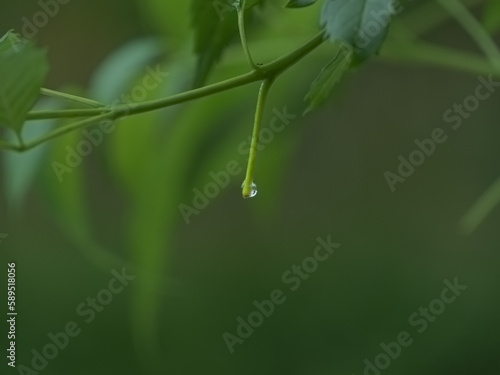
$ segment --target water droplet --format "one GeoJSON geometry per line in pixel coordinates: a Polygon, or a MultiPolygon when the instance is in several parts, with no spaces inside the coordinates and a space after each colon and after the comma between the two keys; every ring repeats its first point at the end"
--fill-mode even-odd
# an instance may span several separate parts
{"type": "MultiPolygon", "coordinates": [[[[249,195],[247,196],[244,195],[243,197],[246,198],[251,198],[256,196],[258,191],[257,188],[257,186],[253,181],[251,185],[251,190],[249,195]]],[[[241,187],[243,188],[245,184],[245,182],[244,180],[241,187]]]]}

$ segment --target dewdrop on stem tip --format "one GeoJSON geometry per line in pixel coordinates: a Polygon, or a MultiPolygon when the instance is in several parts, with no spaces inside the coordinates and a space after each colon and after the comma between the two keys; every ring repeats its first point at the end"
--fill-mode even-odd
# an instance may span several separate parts
{"type": "Polygon", "coordinates": [[[249,192],[245,191],[245,181],[244,181],[241,186],[243,190],[243,198],[251,198],[256,196],[258,191],[257,189],[257,185],[253,182],[251,183],[251,187],[249,192]]]}

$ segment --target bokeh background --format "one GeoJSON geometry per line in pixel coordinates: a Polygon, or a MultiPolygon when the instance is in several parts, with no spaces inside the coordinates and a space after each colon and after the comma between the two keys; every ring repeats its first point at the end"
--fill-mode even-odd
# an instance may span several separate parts
{"type": "MultiPolygon", "coordinates": [[[[421,64],[403,63],[380,56],[347,77],[322,109],[304,116],[304,95],[318,71],[332,56],[332,47],[327,44],[286,73],[274,85],[267,108],[265,124],[272,118],[272,109],[286,108],[297,117],[258,154],[256,177],[258,196],[244,201],[240,192],[243,172],[186,223],[178,208],[183,203],[192,206],[193,188],[202,190],[211,179],[209,173],[223,170],[231,159],[244,168],[246,161],[237,148],[250,134],[258,85],[251,85],[212,97],[120,121],[113,132],[59,182],[51,163],[64,162],[68,146],[75,148],[83,137],[80,131],[51,142],[37,156],[36,163],[1,153],[0,232],[8,234],[0,245],[2,283],[6,283],[6,262],[17,262],[17,363],[30,367],[34,350],[40,351],[50,341],[48,334],[62,331],[67,323],[74,320],[82,330],[40,373],[53,374],[193,374],[197,373],[364,374],[366,359],[373,361],[382,350],[380,344],[395,341],[400,331],[408,331],[414,340],[381,374],[498,374],[500,339],[499,208],[493,210],[473,233],[464,233],[458,224],[475,202],[500,176],[499,92],[495,92],[455,131],[442,119],[445,111],[474,93],[480,74],[421,64]],[[384,171],[396,172],[399,155],[406,156],[415,149],[414,140],[426,138],[439,126],[450,138],[392,193],[384,177],[384,171]],[[252,302],[266,300],[274,289],[282,289],[288,299],[231,354],[222,337],[224,332],[236,334],[238,316],[245,318],[256,309],[252,302]],[[317,236],[342,244],[295,292],[282,282],[283,273],[313,254],[317,236]],[[409,324],[409,316],[440,296],[445,280],[457,279],[468,288],[420,334],[409,324]],[[95,297],[123,267],[136,278],[87,324],[75,309],[89,297],[95,297]],[[25,181],[15,185],[9,178],[25,181]]],[[[150,99],[190,89],[195,64],[188,2],[157,0],[70,0],[35,36],[38,46],[47,46],[52,69],[46,87],[81,93],[110,103],[140,83],[147,67],[159,64],[171,75],[149,94],[150,99]]],[[[260,13],[258,25],[248,35],[258,61],[271,61],[316,33],[319,5],[303,10],[283,10],[277,2],[260,13]]],[[[421,35],[425,40],[477,53],[475,45],[456,23],[448,19],[421,35]]],[[[23,27],[23,17],[31,18],[41,7],[34,0],[3,3],[0,14],[1,33],[23,27]]],[[[247,71],[238,43],[233,44],[210,77],[211,83],[247,71]]],[[[8,327],[3,322],[0,348],[6,348],[8,327]]],[[[402,20],[421,4],[408,4],[400,16],[402,20]]],[[[16,373],[2,356],[2,373],[16,373]]],[[[472,9],[479,18],[483,9],[480,3],[472,9]]]]}

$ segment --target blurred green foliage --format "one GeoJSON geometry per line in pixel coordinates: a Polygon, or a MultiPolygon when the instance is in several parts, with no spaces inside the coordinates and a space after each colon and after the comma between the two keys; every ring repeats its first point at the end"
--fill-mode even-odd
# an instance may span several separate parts
{"type": "MultiPolygon", "coordinates": [[[[482,193],[498,178],[498,93],[494,92],[434,154],[391,194],[382,173],[398,168],[398,155],[408,155],[414,148],[414,139],[427,137],[435,127],[446,127],[442,114],[454,103],[462,102],[476,87],[476,76],[440,68],[399,65],[377,61],[363,66],[341,84],[325,108],[301,118],[307,106],[302,100],[320,70],[333,57],[331,45],[324,45],[278,80],[273,88],[263,124],[269,130],[275,115],[284,108],[297,117],[263,146],[258,159],[258,197],[242,201],[240,191],[247,155],[241,151],[251,132],[257,83],[166,109],[124,118],[105,131],[92,127],[95,145],[84,131],[71,133],[20,157],[1,152],[0,233],[10,234],[0,245],[3,281],[7,261],[16,261],[18,289],[17,362],[30,367],[34,350],[40,351],[50,340],[47,334],[61,332],[69,321],[75,321],[82,330],[41,373],[55,374],[220,373],[363,374],[366,359],[373,361],[382,350],[380,344],[395,341],[401,330],[411,331],[414,342],[381,373],[496,373],[500,332],[495,320],[500,310],[496,289],[499,284],[498,213],[489,203],[481,225],[468,237],[459,230],[458,223],[482,193]],[[275,288],[284,290],[287,300],[231,354],[222,337],[224,332],[236,333],[239,315],[244,319],[256,308],[252,301],[268,299],[275,288]],[[420,335],[409,324],[409,316],[440,296],[444,280],[457,278],[469,288],[420,335]],[[282,282],[283,273],[312,254],[318,237],[328,237],[343,245],[293,292],[282,282]],[[76,307],[106,288],[115,271],[124,268],[136,278],[87,325],[76,307]],[[194,196],[215,180],[210,172],[226,171],[228,161],[235,161],[242,171],[186,223],[178,205],[193,205],[194,196]],[[84,144],[91,144],[89,155],[73,157],[71,171],[57,177],[53,162],[69,165],[68,156],[86,150],[84,144]]],[[[170,95],[191,89],[199,61],[193,53],[196,44],[188,1],[109,1],[70,2],[38,33],[37,43],[48,46],[52,65],[49,88],[72,80],[91,98],[108,103],[135,95],[141,101],[170,95]],[[169,75],[150,90],[139,90],[157,66],[169,75]]],[[[256,62],[268,62],[297,47],[318,31],[318,4],[299,10],[282,10],[282,1],[269,1],[267,8],[255,11],[257,26],[248,32],[256,62]]],[[[239,44],[230,45],[206,80],[215,83],[249,70],[239,44]]],[[[464,32],[448,21],[425,34],[426,40],[456,45],[466,50],[474,48],[464,32]]],[[[17,3],[0,15],[3,26],[17,29],[40,9],[35,4],[17,3]]],[[[491,1],[484,21],[489,30],[496,30],[496,1],[491,1]]]]}

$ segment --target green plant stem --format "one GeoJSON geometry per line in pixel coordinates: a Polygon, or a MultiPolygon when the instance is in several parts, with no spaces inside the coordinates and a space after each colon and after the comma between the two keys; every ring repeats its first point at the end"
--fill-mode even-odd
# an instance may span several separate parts
{"type": "Polygon", "coordinates": [[[107,109],[104,105],[103,107],[99,108],[85,109],[79,109],[57,110],[50,110],[32,111],[28,114],[27,119],[28,121],[35,120],[53,119],[74,118],[96,116],[100,114],[107,109]]]}
{"type": "Polygon", "coordinates": [[[263,119],[265,105],[269,92],[274,80],[271,78],[263,81],[261,85],[258,97],[256,109],[251,143],[245,180],[243,186],[242,194],[244,198],[251,197],[252,187],[254,176],[255,166],[259,140],[259,136],[263,119]]]}
{"type": "Polygon", "coordinates": [[[88,106],[92,108],[100,108],[105,107],[105,105],[96,101],[90,99],[77,96],[45,88],[41,88],[40,91],[41,94],[46,96],[64,100],[88,106]]]}
{"type": "MultiPolygon", "coordinates": [[[[59,128],[21,147],[12,146],[8,148],[20,151],[24,151],[35,147],[44,142],[74,130],[81,129],[106,119],[115,120],[123,117],[147,112],[171,106],[225,91],[259,81],[272,80],[299,61],[305,56],[317,48],[323,41],[323,33],[319,33],[308,42],[290,53],[266,65],[261,66],[258,71],[254,71],[217,83],[164,98],[141,103],[121,104],[111,107],[50,111],[32,111],[28,116],[29,120],[41,119],[87,117],[87,118],[59,128]]],[[[0,143],[0,148],[4,148],[0,143]]]]}
{"type": "MultiPolygon", "coordinates": [[[[144,102],[139,104],[127,105],[124,104],[115,106],[112,110],[120,114],[126,114],[131,115],[167,107],[196,99],[265,79],[269,77],[277,75],[293,65],[324,42],[323,31],[302,46],[287,55],[272,62],[259,67],[259,72],[255,71],[238,76],[218,83],[192,90],[165,98],[144,102]]],[[[68,118],[98,116],[107,108],[102,107],[100,108],[63,110],[53,111],[33,111],[29,113],[27,119],[32,120],[59,118],[68,118]]],[[[437,53],[434,55],[439,56],[439,65],[448,65],[456,69],[464,70],[469,72],[474,71],[476,67],[480,67],[482,73],[486,64],[480,63],[471,55],[465,54],[460,55],[466,59],[466,63],[457,63],[454,58],[458,55],[451,50],[445,50],[450,53],[448,60],[443,53],[437,53]]],[[[428,63],[432,62],[432,58],[425,58],[427,57],[414,54],[422,49],[418,48],[408,47],[403,50],[413,58],[417,58],[421,61],[428,63]]],[[[392,53],[399,58],[404,58],[403,53],[392,53]]],[[[472,3],[476,3],[479,0],[468,0],[472,3]]],[[[389,51],[396,52],[393,48],[388,48],[389,51]]],[[[427,31],[425,29],[420,29],[419,32],[427,31]]],[[[446,18],[439,18],[440,22],[446,18]]],[[[405,16],[404,19],[406,19],[411,16],[405,16]]]]}
{"type": "MultiPolygon", "coordinates": [[[[188,91],[165,98],[149,101],[138,104],[126,104],[118,105],[110,109],[121,116],[137,114],[171,106],[204,97],[259,81],[277,75],[293,65],[320,45],[323,40],[323,34],[320,33],[303,46],[284,57],[268,64],[261,66],[259,71],[250,72],[230,79],[196,89],[188,91]]],[[[437,65],[473,73],[490,73],[496,70],[494,66],[474,54],[443,47],[439,47],[423,42],[403,42],[388,41],[384,46],[381,53],[381,57],[395,60],[437,65]]],[[[28,120],[87,117],[100,115],[106,108],[82,109],[33,111],[28,114],[28,120]]]]}
{"type": "MultiPolygon", "coordinates": [[[[322,34],[319,34],[309,42],[284,58],[263,66],[259,72],[251,72],[214,84],[165,98],[132,105],[119,105],[114,107],[55,111],[33,111],[28,116],[30,120],[39,119],[87,117],[95,118],[102,115],[107,110],[103,118],[118,118],[150,111],[167,107],[228,90],[265,79],[268,75],[274,77],[282,73],[284,67],[291,66],[322,43],[322,34]]],[[[445,67],[476,74],[492,74],[500,78],[500,71],[482,57],[475,54],[422,42],[414,42],[388,41],[384,46],[379,56],[384,60],[445,67]]],[[[0,142],[0,149],[4,149],[21,151],[29,149],[42,143],[38,140],[27,144],[22,148],[16,145],[12,145],[5,142],[0,142]]],[[[89,126],[87,121],[83,120],[60,128],[64,132],[89,126]]],[[[50,133],[45,140],[55,138],[54,134],[50,133]]]]}
{"type": "Polygon", "coordinates": [[[37,138],[30,142],[20,146],[14,150],[21,151],[25,151],[33,148],[43,143],[68,133],[75,130],[80,129],[94,125],[99,122],[107,120],[112,121],[116,120],[116,115],[112,112],[106,113],[91,117],[69,124],[69,125],[60,127],[42,136],[37,138]]]}
{"type": "Polygon", "coordinates": [[[486,30],[476,18],[471,13],[464,4],[457,0],[437,0],[443,8],[447,10],[468,33],[485,54],[491,63],[496,69],[500,69],[500,51],[492,38],[486,30]]]}
{"type": "MultiPolygon", "coordinates": [[[[214,84],[166,98],[133,105],[120,105],[109,109],[103,115],[104,108],[55,111],[39,111],[30,113],[30,119],[41,119],[90,116],[89,118],[64,126],[21,147],[4,142],[0,142],[0,149],[23,151],[35,147],[44,142],[71,131],[89,126],[104,119],[115,119],[129,115],[137,114],[185,102],[262,80],[268,76],[275,77],[294,64],[322,43],[322,33],[317,36],[300,48],[283,58],[263,66],[261,71],[248,73],[214,84]]],[[[500,69],[496,69],[492,64],[477,55],[449,48],[434,45],[424,42],[407,43],[403,42],[388,42],[384,47],[380,55],[382,59],[412,63],[434,65],[446,67],[477,74],[488,74],[492,73],[496,76],[500,76],[500,69]]]]}
{"type": "MultiPolygon", "coordinates": [[[[168,97],[139,103],[125,104],[118,104],[110,109],[119,117],[143,113],[167,107],[186,102],[256,82],[264,80],[268,78],[277,76],[295,64],[319,46],[323,41],[323,33],[321,32],[303,45],[290,53],[268,64],[260,66],[258,71],[254,71],[237,76],[224,81],[188,91],[168,97]]],[[[34,120],[54,118],[67,118],[97,116],[101,114],[107,108],[78,109],[53,111],[33,111],[29,113],[28,120],[34,120]]]]}
{"type": "Polygon", "coordinates": [[[248,62],[252,70],[258,70],[259,68],[255,63],[252,57],[247,41],[245,27],[245,16],[246,0],[241,0],[239,5],[237,7],[238,17],[238,21],[239,33],[242,46],[248,62]]]}
{"type": "MultiPolygon", "coordinates": [[[[66,132],[84,127],[101,117],[112,119],[148,112],[186,102],[256,82],[275,78],[320,46],[325,39],[322,31],[314,37],[303,45],[290,53],[267,64],[261,65],[257,70],[217,83],[164,98],[140,103],[105,106],[89,99],[76,97],[50,90],[54,96],[67,99],[76,100],[80,103],[90,105],[97,108],[63,110],[33,111],[28,114],[27,120],[67,118],[91,118],[78,121],[63,127],[42,138],[48,140],[57,136],[56,131],[66,132]]],[[[470,14],[466,8],[455,0],[437,0],[446,5],[451,5],[455,12],[459,9],[461,24],[465,19],[469,31],[475,30],[473,33],[484,50],[488,51],[489,62],[474,54],[443,47],[438,47],[428,43],[411,40],[389,40],[385,43],[380,57],[390,60],[403,61],[412,63],[436,65],[477,74],[492,74],[500,76],[498,50],[485,31],[478,27],[478,22],[470,14]]],[[[4,142],[0,142],[0,149],[7,149],[20,151],[31,148],[42,142],[36,141],[21,147],[4,142]]],[[[425,22],[419,25],[425,25],[419,28],[418,33],[424,32],[447,18],[437,17],[430,26],[425,22]]],[[[467,4],[475,4],[481,0],[465,0],[467,4]]],[[[409,19],[416,10],[408,15],[402,16],[403,20],[409,19]]]]}

